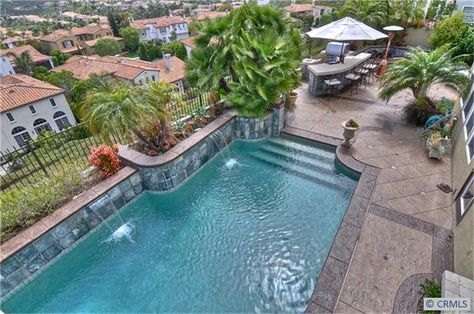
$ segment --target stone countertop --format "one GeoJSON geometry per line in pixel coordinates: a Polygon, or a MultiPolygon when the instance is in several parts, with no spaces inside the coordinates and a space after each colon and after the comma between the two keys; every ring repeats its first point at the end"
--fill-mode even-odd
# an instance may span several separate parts
{"type": "Polygon", "coordinates": [[[368,53],[361,53],[355,56],[346,56],[344,59],[344,63],[330,64],[324,63],[312,65],[309,65],[308,68],[310,72],[317,76],[331,75],[343,73],[348,71],[369,59],[372,55],[368,53]]]}
{"type": "Polygon", "coordinates": [[[197,132],[196,132],[178,144],[168,151],[158,156],[149,156],[132,149],[127,146],[119,145],[119,154],[120,158],[126,161],[126,164],[130,164],[139,167],[156,167],[170,162],[176,159],[189,149],[205,138],[210,134],[235,117],[236,113],[232,111],[225,113],[213,121],[197,132]]]}
{"type": "Polygon", "coordinates": [[[41,236],[73,214],[84,206],[88,204],[110,189],[136,172],[137,170],[130,167],[125,167],[114,175],[98,183],[75,197],[70,201],[36,223],[17,234],[12,238],[0,245],[0,263],[21,249],[41,236]]]}

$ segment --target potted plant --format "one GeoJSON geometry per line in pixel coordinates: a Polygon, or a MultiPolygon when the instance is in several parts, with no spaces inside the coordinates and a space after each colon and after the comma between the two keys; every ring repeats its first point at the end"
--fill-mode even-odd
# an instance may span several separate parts
{"type": "Polygon", "coordinates": [[[297,93],[295,91],[291,91],[288,95],[287,105],[287,109],[290,111],[293,111],[296,106],[297,93]]]}
{"type": "Polygon", "coordinates": [[[356,131],[360,130],[360,126],[358,122],[353,118],[352,118],[347,121],[342,122],[342,126],[344,130],[343,134],[344,140],[341,144],[341,145],[346,147],[350,147],[352,146],[352,142],[350,141],[355,137],[356,131]]]}
{"type": "Polygon", "coordinates": [[[426,146],[428,150],[428,157],[431,158],[440,160],[448,151],[449,144],[449,140],[447,138],[443,137],[440,131],[434,131],[429,134],[427,139],[426,146]]]}

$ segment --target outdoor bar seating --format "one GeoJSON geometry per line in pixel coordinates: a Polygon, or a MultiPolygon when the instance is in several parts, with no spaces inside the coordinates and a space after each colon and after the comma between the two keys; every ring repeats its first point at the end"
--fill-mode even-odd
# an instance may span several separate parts
{"type": "Polygon", "coordinates": [[[306,33],[307,37],[331,40],[335,42],[329,42],[326,48],[325,55],[330,62],[315,64],[306,64],[305,71],[307,73],[309,82],[308,86],[310,94],[314,96],[321,96],[329,94],[333,95],[348,86],[351,90],[351,95],[355,90],[356,94],[361,83],[367,86],[368,80],[373,79],[377,65],[373,62],[374,54],[364,52],[356,54],[349,54],[348,51],[349,46],[347,42],[354,41],[367,41],[387,38],[388,36],[360,22],[349,17],[346,17],[329,24],[312,30],[306,33]]]}

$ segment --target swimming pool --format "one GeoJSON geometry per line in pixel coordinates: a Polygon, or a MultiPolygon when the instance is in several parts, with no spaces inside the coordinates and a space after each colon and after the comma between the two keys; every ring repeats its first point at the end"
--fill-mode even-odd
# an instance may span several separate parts
{"type": "Polygon", "coordinates": [[[146,192],[121,210],[118,216],[107,222],[115,228],[128,221],[133,227],[131,240],[110,241],[110,231],[104,224],[2,304],[2,311],[12,312],[304,312],[358,180],[336,163],[334,150],[294,138],[276,137],[257,141],[233,141],[228,150],[224,150],[176,190],[162,194],[146,192]],[[228,163],[230,157],[236,160],[236,164],[228,163]]]}

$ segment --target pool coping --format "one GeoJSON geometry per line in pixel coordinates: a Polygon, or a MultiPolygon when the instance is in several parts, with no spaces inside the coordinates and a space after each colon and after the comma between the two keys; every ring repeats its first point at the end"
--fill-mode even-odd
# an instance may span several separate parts
{"type": "Polygon", "coordinates": [[[42,236],[74,214],[82,208],[100,197],[112,188],[128,178],[139,170],[126,166],[114,175],[104,180],[99,182],[76,196],[68,202],[32,225],[17,234],[7,241],[0,245],[0,264],[42,236]]]}
{"type": "Polygon", "coordinates": [[[331,146],[336,148],[336,158],[340,162],[347,168],[360,174],[359,180],[349,203],[345,214],[330,249],[305,312],[308,313],[332,313],[334,312],[348,272],[353,255],[357,246],[362,226],[371,203],[372,195],[375,189],[376,183],[381,170],[378,168],[367,165],[357,160],[352,156],[351,149],[339,145],[342,140],[312,132],[286,126],[282,129],[281,133],[309,140],[331,146]]]}

